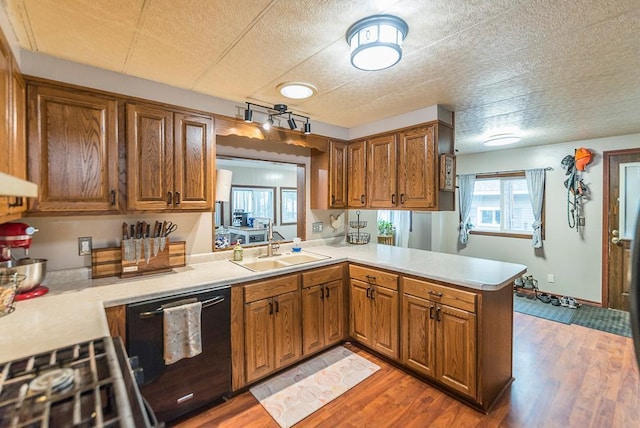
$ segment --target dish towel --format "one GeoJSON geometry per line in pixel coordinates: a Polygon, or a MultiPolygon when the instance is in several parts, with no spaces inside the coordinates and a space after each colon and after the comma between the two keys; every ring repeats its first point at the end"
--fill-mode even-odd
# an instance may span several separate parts
{"type": "Polygon", "coordinates": [[[190,358],[198,355],[202,352],[201,323],[202,302],[195,302],[174,306],[163,306],[164,316],[164,360],[166,365],[172,364],[184,358],[190,358]]]}

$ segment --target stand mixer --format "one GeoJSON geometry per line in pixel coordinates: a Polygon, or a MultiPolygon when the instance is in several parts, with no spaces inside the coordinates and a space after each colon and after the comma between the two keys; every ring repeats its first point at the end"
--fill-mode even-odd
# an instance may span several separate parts
{"type": "Polygon", "coordinates": [[[15,300],[22,300],[42,295],[48,293],[48,288],[40,285],[46,273],[46,260],[42,259],[33,259],[27,258],[16,260],[12,254],[12,249],[23,248],[25,256],[27,256],[34,234],[39,230],[24,223],[5,223],[0,225],[0,269],[8,269],[25,275],[26,279],[18,286],[15,300]]]}

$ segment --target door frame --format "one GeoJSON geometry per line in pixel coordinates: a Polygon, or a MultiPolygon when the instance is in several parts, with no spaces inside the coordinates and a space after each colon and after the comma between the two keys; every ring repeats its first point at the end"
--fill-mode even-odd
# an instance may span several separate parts
{"type": "Polygon", "coordinates": [[[601,307],[607,308],[609,301],[609,256],[608,252],[609,240],[609,229],[610,229],[608,208],[610,195],[609,189],[610,185],[609,178],[610,172],[609,165],[610,157],[619,155],[634,154],[640,154],[640,148],[633,148],[629,149],[625,149],[606,151],[603,152],[603,182],[602,217],[602,239],[601,243],[602,265],[602,292],[601,307]]]}

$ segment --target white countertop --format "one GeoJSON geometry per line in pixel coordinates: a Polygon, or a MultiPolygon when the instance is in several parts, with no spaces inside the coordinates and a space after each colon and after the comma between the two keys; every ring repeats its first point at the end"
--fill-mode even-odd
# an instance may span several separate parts
{"type": "Polygon", "coordinates": [[[103,308],[224,284],[233,284],[346,261],[361,263],[402,273],[415,275],[480,290],[496,290],[509,285],[527,269],[525,265],[384,245],[371,244],[365,245],[322,245],[312,246],[303,244],[303,250],[330,256],[329,259],[263,272],[254,272],[230,262],[231,252],[217,253],[208,259],[227,257],[223,260],[194,263],[186,267],[174,269],[173,273],[155,275],[131,279],[110,278],[69,282],[62,284],[49,284],[50,292],[44,296],[16,303],[16,311],[0,319],[0,363],[95,338],[110,335],[103,308]]]}

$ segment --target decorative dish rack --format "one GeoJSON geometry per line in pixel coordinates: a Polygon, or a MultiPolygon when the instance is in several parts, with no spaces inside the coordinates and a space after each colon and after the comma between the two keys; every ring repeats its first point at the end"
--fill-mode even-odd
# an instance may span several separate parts
{"type": "Polygon", "coordinates": [[[347,235],[347,242],[351,244],[358,245],[362,245],[370,243],[370,233],[362,232],[359,230],[367,226],[367,221],[360,221],[360,211],[356,212],[357,217],[357,221],[350,221],[349,225],[352,229],[356,229],[356,232],[349,232],[347,235]]]}
{"type": "Polygon", "coordinates": [[[14,272],[7,273],[0,273],[0,317],[11,313],[15,310],[14,301],[16,291],[21,282],[26,279],[25,275],[18,274],[14,272]]]}

